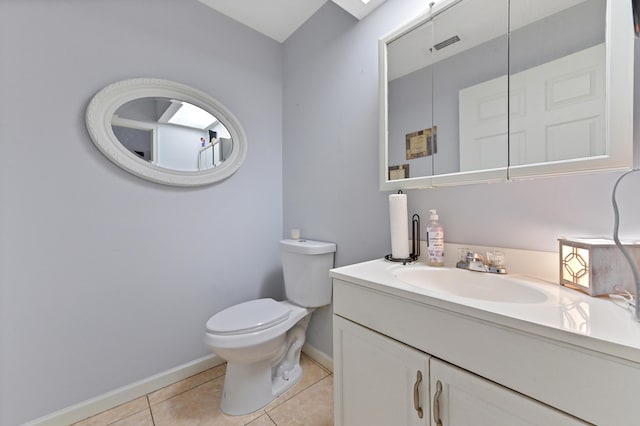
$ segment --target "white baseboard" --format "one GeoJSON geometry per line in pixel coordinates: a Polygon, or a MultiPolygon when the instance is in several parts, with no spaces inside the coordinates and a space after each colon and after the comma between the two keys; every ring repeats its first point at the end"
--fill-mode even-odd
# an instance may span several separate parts
{"type": "Polygon", "coordinates": [[[211,354],[152,376],[131,384],[114,390],[39,418],[24,424],[23,426],[66,426],[145,395],[152,392],[206,370],[224,362],[221,358],[211,354]]]}
{"type": "MultiPolygon", "coordinates": [[[[223,363],[222,359],[213,354],[211,354],[168,370],[131,384],[57,411],[26,423],[22,426],[65,426],[87,418],[165,387],[223,363]]],[[[305,343],[302,349],[304,353],[329,371],[333,372],[333,359],[314,347],[305,343]]]]}
{"type": "Polygon", "coordinates": [[[333,373],[333,361],[332,357],[328,356],[323,352],[312,346],[307,343],[305,343],[302,348],[302,352],[303,352],[323,367],[333,373]]]}

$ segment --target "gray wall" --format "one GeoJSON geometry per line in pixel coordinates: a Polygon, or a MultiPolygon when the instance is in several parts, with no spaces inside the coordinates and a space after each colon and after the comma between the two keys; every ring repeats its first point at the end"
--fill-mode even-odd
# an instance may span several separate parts
{"type": "MultiPolygon", "coordinates": [[[[427,5],[422,0],[388,0],[360,23],[329,2],[285,43],[284,142],[284,230],[300,225],[305,236],[337,242],[336,266],[384,256],[390,252],[387,193],[378,192],[378,86],[377,40],[416,15],[427,5]]],[[[600,173],[495,184],[481,184],[437,189],[408,191],[409,212],[420,214],[425,224],[429,208],[438,209],[447,242],[489,245],[524,249],[556,251],[558,235],[608,236],[612,233],[613,216],[610,198],[613,185],[620,173],[600,173]]],[[[637,214],[640,209],[640,173],[626,178],[619,187],[618,196],[622,216],[621,236],[640,237],[640,221],[637,214]]],[[[309,342],[326,353],[332,352],[330,311],[314,313],[308,336],[309,342]]],[[[636,67],[636,76],[640,76],[640,67],[636,67]]]]}
{"type": "MultiPolygon", "coordinates": [[[[284,43],[284,232],[299,226],[304,237],[337,243],[336,266],[382,257],[390,252],[389,231],[388,194],[378,190],[378,39],[413,17],[428,5],[422,0],[389,0],[362,21],[357,20],[332,2],[328,2],[284,43]]],[[[306,337],[309,343],[326,354],[332,355],[331,307],[315,311],[306,337]]]]}
{"type": "Polygon", "coordinates": [[[282,297],[282,282],[278,242],[282,234],[282,80],[283,46],[222,16],[194,0],[83,1],[63,0],[2,0],[0,8],[0,246],[0,425],[13,426],[209,354],[202,340],[207,318],[228,305],[263,296],[282,297]],[[150,183],[126,173],[103,156],[92,144],[84,124],[85,108],[94,93],[116,80],[147,76],[175,80],[206,92],[226,105],[242,122],[250,144],[244,167],[223,183],[199,189],[181,189],[150,183]]]}

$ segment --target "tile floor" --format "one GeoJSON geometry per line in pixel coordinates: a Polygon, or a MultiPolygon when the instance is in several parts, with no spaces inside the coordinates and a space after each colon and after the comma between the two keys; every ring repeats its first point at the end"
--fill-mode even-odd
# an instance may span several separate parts
{"type": "Polygon", "coordinates": [[[264,408],[245,416],[227,416],[220,411],[219,402],[222,390],[226,365],[223,364],[156,391],[74,424],[74,426],[101,426],[105,425],[124,426],[197,426],[212,425],[291,426],[295,425],[314,426],[333,425],[333,375],[302,353],[301,362],[303,377],[299,382],[264,408]]]}

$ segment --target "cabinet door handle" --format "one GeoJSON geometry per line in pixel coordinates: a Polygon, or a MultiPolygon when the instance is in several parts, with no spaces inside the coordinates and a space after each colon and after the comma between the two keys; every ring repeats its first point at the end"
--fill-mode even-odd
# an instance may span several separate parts
{"type": "Polygon", "coordinates": [[[440,397],[442,393],[442,383],[438,380],[436,383],[436,391],[434,395],[433,406],[433,415],[436,426],[442,426],[442,422],[440,416],[440,397]]]}
{"type": "Polygon", "coordinates": [[[414,407],[417,412],[418,417],[421,419],[423,418],[423,410],[420,405],[419,388],[420,385],[422,381],[422,374],[420,370],[418,370],[417,373],[416,381],[414,385],[414,407]]]}

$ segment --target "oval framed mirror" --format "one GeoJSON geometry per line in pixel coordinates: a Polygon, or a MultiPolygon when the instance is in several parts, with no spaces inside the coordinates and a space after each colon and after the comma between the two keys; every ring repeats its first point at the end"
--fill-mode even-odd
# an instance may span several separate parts
{"type": "Polygon", "coordinates": [[[247,142],[245,133],[238,119],[220,102],[203,92],[186,85],[168,80],[149,78],[138,78],[116,82],[99,91],[91,100],[86,111],[86,125],[93,142],[104,155],[121,168],[139,177],[157,183],[174,186],[200,186],[222,181],[239,169],[247,154],[247,142]]]}

